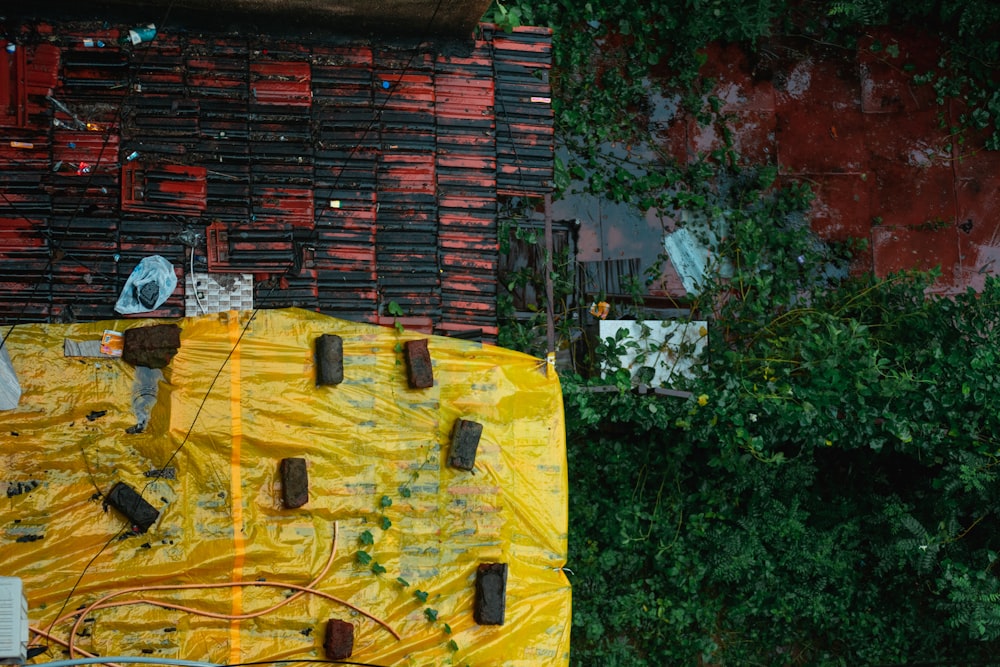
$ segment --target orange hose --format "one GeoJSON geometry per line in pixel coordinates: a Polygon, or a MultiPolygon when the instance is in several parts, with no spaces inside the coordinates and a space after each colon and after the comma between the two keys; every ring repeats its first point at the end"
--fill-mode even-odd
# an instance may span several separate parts
{"type": "MultiPolygon", "coordinates": [[[[45,638],[63,646],[69,648],[69,644],[67,641],[60,639],[46,631],[29,625],[29,630],[37,635],[45,638]]],[[[85,657],[96,657],[95,655],[81,649],[76,649],[85,657]]]]}
{"type": "MultiPolygon", "coordinates": [[[[341,604],[368,618],[384,628],[398,641],[402,638],[388,623],[340,598],[324,593],[312,588],[324,578],[332,565],[336,552],[336,542],[339,529],[338,523],[334,521],[334,528],[331,552],[324,566],[312,581],[305,586],[275,582],[229,582],[210,584],[183,584],[134,587],[106,594],[85,608],[59,618],[52,623],[51,627],[72,617],[76,617],[68,642],[55,640],[69,649],[70,657],[75,657],[75,652],[86,653],[74,646],[74,639],[83,620],[95,610],[134,604],[147,604],[213,618],[228,620],[241,620],[255,618],[277,610],[307,593],[341,604]],[[172,603],[146,599],[130,600],[108,603],[112,598],[131,593],[164,590],[196,590],[241,587],[249,586],[269,587],[291,589],[297,591],[293,595],[267,608],[245,614],[221,614],[172,603]]],[[[48,633],[38,632],[44,636],[51,637],[48,633]]]]}
{"type": "Polygon", "coordinates": [[[107,603],[111,598],[132,592],[159,590],[182,590],[242,587],[252,586],[286,588],[314,595],[341,604],[373,621],[384,628],[398,640],[402,637],[386,622],[345,600],[323,592],[303,586],[278,582],[254,582],[232,582],[212,584],[201,584],[143,587],[138,587],[107,594],[79,612],[79,616],[74,624],[70,636],[70,656],[74,657],[73,638],[87,615],[96,610],[142,603],[182,611],[216,619],[229,620],[252,618],[262,615],[270,610],[264,610],[243,615],[221,614],[167,602],[146,599],[130,600],[107,603]]]}
{"type": "MultiPolygon", "coordinates": [[[[326,562],[321,570],[308,584],[293,595],[261,611],[239,616],[234,616],[232,620],[257,617],[276,610],[294,601],[309,591],[323,579],[331,567],[336,554],[336,543],[339,530],[339,523],[334,521],[331,551],[326,562]]],[[[105,599],[132,592],[138,592],[150,590],[165,590],[182,589],[194,587],[199,588],[209,586],[226,586],[234,582],[228,584],[198,584],[145,587],[135,587],[116,592],[98,600],[96,604],[105,599]]],[[[57,619],[50,624],[50,628],[68,619],[80,615],[78,610],[57,619]]],[[[293,586],[281,586],[288,588],[293,588],[293,586]]]]}

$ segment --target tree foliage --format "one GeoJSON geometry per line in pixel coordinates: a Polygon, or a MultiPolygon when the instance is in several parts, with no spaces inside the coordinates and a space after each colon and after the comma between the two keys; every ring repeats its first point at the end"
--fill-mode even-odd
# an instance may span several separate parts
{"type": "Polygon", "coordinates": [[[928,276],[850,277],[842,271],[849,254],[818,242],[790,206],[802,202],[798,195],[756,187],[730,192],[731,234],[717,246],[719,261],[732,265],[732,278],[715,280],[704,298],[715,305],[704,369],[686,384],[692,399],[641,396],[631,391],[630,373],[618,372],[619,394],[590,394],[582,377],[565,379],[571,483],[570,567],[575,570],[573,664],[773,664],[844,665],[987,658],[1000,646],[1000,583],[995,562],[1000,551],[1000,439],[1000,376],[995,369],[1000,342],[1000,280],[989,279],[983,292],[948,298],[927,297],[928,276]]]}
{"type": "MultiPolygon", "coordinates": [[[[836,2],[765,0],[627,0],[623,1],[507,0],[490,14],[500,25],[539,24],[554,27],[554,102],[559,140],[575,151],[559,172],[561,185],[586,178],[589,191],[698,222],[688,227],[713,249],[717,269],[696,306],[711,316],[705,367],[680,386],[693,393],[689,399],[636,394],[630,370],[613,370],[603,379],[563,376],[570,471],[570,554],[574,599],[571,663],[582,665],[710,664],[717,665],[841,665],[991,660],[1000,646],[1000,423],[1000,281],[989,278],[982,292],[943,298],[928,293],[934,275],[901,274],[882,279],[849,271],[853,248],[822,243],[812,235],[803,213],[810,195],[803,185],[776,187],[774,169],[745,169],[726,151],[691,165],[636,165],[601,153],[608,142],[642,140],[640,117],[650,85],[661,80],[696,112],[711,102],[698,75],[704,45],[717,39],[754,45],[767,35],[789,31],[819,41],[850,45],[871,25],[911,25],[938,30],[945,46],[939,65],[914,81],[933,86],[943,104],[956,95],[967,105],[960,123],[984,133],[986,147],[996,148],[1000,6],[990,0],[847,0],[836,2]],[[587,385],[617,383],[618,392],[592,393],[587,385]]],[[[613,337],[598,346],[607,361],[628,341],[613,337]]],[[[522,329],[508,329],[507,343],[536,340],[522,329]]]]}

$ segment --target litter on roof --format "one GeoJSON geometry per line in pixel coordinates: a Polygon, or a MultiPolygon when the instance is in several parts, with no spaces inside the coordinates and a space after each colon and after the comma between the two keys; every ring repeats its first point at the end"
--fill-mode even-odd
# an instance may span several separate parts
{"type": "Polygon", "coordinates": [[[261,308],[297,306],[356,321],[377,322],[391,302],[398,304],[409,318],[425,318],[436,333],[478,333],[485,342],[496,339],[497,197],[507,195],[540,196],[551,190],[554,140],[550,93],[551,31],[524,27],[508,34],[483,24],[474,39],[401,45],[304,37],[295,43],[256,34],[248,36],[182,31],[161,25],[6,20],[1,23],[0,66],[0,111],[0,322],[114,318],[113,306],[131,272],[145,256],[160,255],[175,268],[180,287],[148,317],[183,317],[191,288],[200,300],[196,275],[229,273],[254,276],[252,302],[261,308]]]}

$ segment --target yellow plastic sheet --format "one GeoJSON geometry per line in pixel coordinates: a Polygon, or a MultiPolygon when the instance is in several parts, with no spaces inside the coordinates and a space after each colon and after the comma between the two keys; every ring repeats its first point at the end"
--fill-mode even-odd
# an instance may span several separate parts
{"type": "MultiPolygon", "coordinates": [[[[377,665],[557,665],[569,663],[570,588],[562,569],[566,559],[567,493],[563,412],[558,380],[538,358],[454,338],[429,337],[435,383],[432,389],[409,390],[400,343],[423,335],[343,321],[300,310],[265,310],[182,319],[181,349],[167,368],[146,431],[132,435],[135,369],[118,359],[65,358],[63,341],[98,340],[105,328],[141,326],[153,321],[17,326],[6,343],[24,392],[17,410],[0,413],[0,492],[8,490],[0,517],[0,574],[24,579],[31,624],[65,641],[75,618],[51,626],[57,619],[108,594],[128,587],[262,581],[307,585],[326,563],[337,524],[336,554],[328,574],[315,587],[386,621],[401,637],[339,604],[308,594],[265,616],[240,620],[208,618],[145,603],[93,611],[80,623],[76,646],[100,655],[145,655],[229,663],[260,660],[322,658],[325,621],[335,617],[355,624],[354,660],[377,665]],[[484,561],[509,564],[504,626],[478,626],[473,619],[475,571],[484,561]],[[103,506],[102,498],[119,480],[138,490],[161,514],[146,534],[132,534],[122,514],[103,506]],[[451,428],[460,416],[484,424],[473,474],[446,466],[451,428]],[[333,387],[316,387],[313,343],[323,332],[344,338],[344,383],[333,387]],[[278,462],[286,456],[307,459],[309,502],[295,511],[282,508],[278,462]],[[371,556],[369,564],[359,562],[359,550],[371,556]]],[[[282,588],[232,587],[212,590],[152,591],[115,598],[169,602],[220,614],[245,614],[269,607],[292,593],[282,588]]],[[[62,655],[55,641],[38,640],[51,648],[39,661],[62,655]]]]}

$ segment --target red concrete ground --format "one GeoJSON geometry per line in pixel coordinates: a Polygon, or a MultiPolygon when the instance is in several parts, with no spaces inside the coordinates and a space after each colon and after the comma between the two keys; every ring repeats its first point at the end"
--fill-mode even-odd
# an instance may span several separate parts
{"type": "MultiPolygon", "coordinates": [[[[808,181],[816,194],[812,211],[814,229],[828,239],[868,238],[871,252],[860,264],[880,275],[907,268],[942,268],[934,292],[951,293],[982,287],[985,276],[997,273],[1000,254],[1000,153],[974,150],[972,136],[962,147],[941,126],[941,119],[954,126],[962,110],[955,101],[940,107],[930,86],[913,84],[913,74],[931,68],[939,57],[939,44],[930,36],[885,32],[867,36],[853,52],[805,42],[768,44],[752,58],[735,46],[711,46],[702,74],[715,81],[713,93],[724,101],[723,111],[734,134],[734,146],[747,164],[779,164],[783,178],[808,181]]],[[[719,147],[718,131],[689,122],[673,124],[668,144],[674,153],[698,154],[719,147]]]]}

